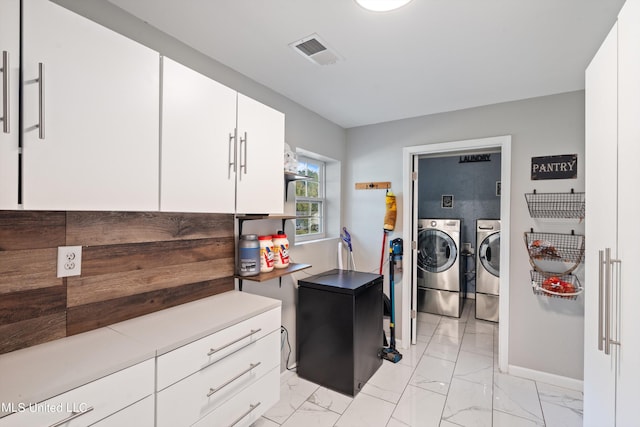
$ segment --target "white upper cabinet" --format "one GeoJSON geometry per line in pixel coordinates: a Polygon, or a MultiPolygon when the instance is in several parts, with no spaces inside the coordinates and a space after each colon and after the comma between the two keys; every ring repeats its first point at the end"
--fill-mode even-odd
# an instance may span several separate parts
{"type": "Polygon", "coordinates": [[[284,162],[285,118],[284,114],[241,94],[238,94],[237,143],[238,143],[236,212],[244,213],[282,214],[284,205],[284,162]]]}
{"type": "Polygon", "coordinates": [[[18,202],[19,173],[18,169],[19,161],[19,106],[18,102],[19,84],[19,67],[20,59],[19,55],[20,41],[19,37],[20,9],[20,0],[1,0],[0,5],[0,66],[1,70],[0,99],[0,209],[17,209],[18,202]]]}
{"type": "Polygon", "coordinates": [[[159,210],[159,54],[127,38],[46,0],[23,0],[22,34],[23,50],[22,86],[23,90],[23,203],[25,209],[71,210],[159,210]]]}
{"type": "Polygon", "coordinates": [[[229,88],[168,58],[162,57],[162,118],[161,151],[161,185],[160,210],[166,211],[234,213],[235,204],[235,175],[233,167],[235,143],[234,138],[236,123],[236,91],[229,88]]]}

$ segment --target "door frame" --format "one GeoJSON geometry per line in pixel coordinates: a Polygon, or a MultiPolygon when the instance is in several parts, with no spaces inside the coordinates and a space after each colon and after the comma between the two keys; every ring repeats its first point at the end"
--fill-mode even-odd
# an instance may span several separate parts
{"type": "MultiPolygon", "coordinates": [[[[501,237],[500,257],[501,261],[499,319],[500,317],[498,361],[500,371],[507,372],[508,367],[509,307],[509,303],[510,231],[510,211],[511,143],[511,135],[437,143],[413,146],[403,148],[403,199],[402,203],[403,213],[403,238],[405,242],[417,242],[417,209],[414,210],[415,188],[412,177],[417,157],[425,155],[446,154],[454,155],[466,152],[493,149],[501,152],[501,201],[500,205],[501,237]]],[[[417,246],[410,244],[405,246],[411,249],[410,256],[403,256],[403,271],[411,272],[410,280],[403,280],[400,313],[401,342],[415,344],[416,336],[416,316],[412,318],[411,313],[417,311],[417,277],[416,270],[412,267],[413,260],[417,258],[417,246]]]]}

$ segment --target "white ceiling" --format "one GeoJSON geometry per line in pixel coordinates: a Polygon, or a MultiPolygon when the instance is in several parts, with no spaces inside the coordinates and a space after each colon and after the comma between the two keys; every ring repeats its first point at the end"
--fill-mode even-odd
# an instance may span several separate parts
{"type": "Polygon", "coordinates": [[[389,13],[368,12],[351,0],[108,0],[114,4],[231,68],[266,86],[345,128],[575,90],[584,89],[584,70],[614,22],[624,0],[414,0],[405,7],[389,13]],[[294,51],[288,44],[315,33],[345,60],[326,66],[316,65],[294,51]]]}

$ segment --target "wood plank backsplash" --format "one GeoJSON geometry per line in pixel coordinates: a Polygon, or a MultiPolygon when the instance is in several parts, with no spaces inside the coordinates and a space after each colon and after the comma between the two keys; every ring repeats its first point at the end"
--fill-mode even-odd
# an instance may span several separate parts
{"type": "Polygon", "coordinates": [[[200,214],[133,212],[82,212],[0,211],[0,354],[90,330],[233,289],[234,259],[234,217],[229,214],[200,214]],[[83,246],[81,276],[56,278],[57,246],[83,246]]]}

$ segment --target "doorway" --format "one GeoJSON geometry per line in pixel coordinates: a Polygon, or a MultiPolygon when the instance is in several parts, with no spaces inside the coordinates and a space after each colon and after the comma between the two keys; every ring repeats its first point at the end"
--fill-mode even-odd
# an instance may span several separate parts
{"type": "MultiPolygon", "coordinates": [[[[509,297],[508,287],[509,269],[509,224],[511,152],[511,135],[478,139],[456,141],[408,147],[403,149],[403,218],[404,227],[403,236],[404,240],[411,243],[411,251],[404,256],[403,263],[403,271],[412,272],[410,279],[402,282],[400,318],[401,339],[403,343],[416,343],[417,322],[418,282],[416,265],[418,256],[418,194],[417,175],[420,159],[441,156],[445,157],[475,155],[479,153],[500,153],[500,185],[496,190],[500,192],[501,241],[500,252],[501,265],[499,290],[501,303],[499,310],[500,323],[499,332],[499,366],[501,371],[506,372],[508,365],[509,297]]],[[[449,198],[443,198],[442,203],[452,202],[449,198]]]]}

